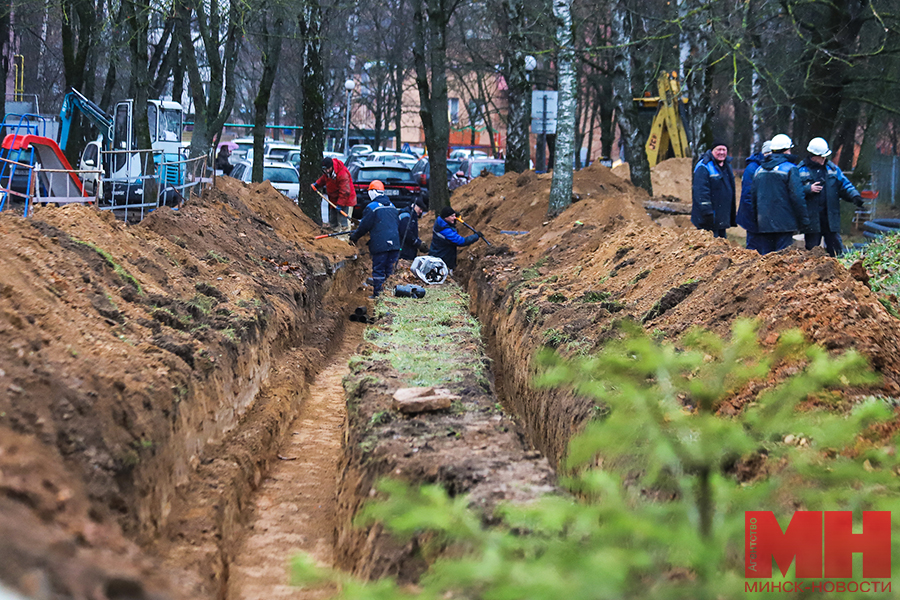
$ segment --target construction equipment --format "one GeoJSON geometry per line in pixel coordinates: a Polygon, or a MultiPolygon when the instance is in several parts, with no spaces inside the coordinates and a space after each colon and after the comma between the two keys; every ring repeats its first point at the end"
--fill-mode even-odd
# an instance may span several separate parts
{"type": "MultiPolygon", "coordinates": [[[[129,99],[117,102],[113,117],[76,90],[72,89],[64,98],[59,116],[61,122],[59,144],[64,151],[67,145],[72,121],[77,109],[99,130],[99,138],[88,143],[83,152],[79,166],[82,171],[103,169],[107,173],[112,184],[103,190],[101,186],[102,179],[97,175],[83,177],[86,191],[116,203],[127,202],[129,197],[138,199],[142,198],[142,177],[144,170],[141,163],[148,159],[137,148],[137,141],[135,133],[134,101],[129,99]]],[[[157,178],[161,188],[167,188],[173,196],[178,196],[185,183],[185,175],[181,152],[183,121],[183,109],[179,103],[170,101],[148,100],[147,108],[153,158],[157,166],[157,178]]]]}
{"type": "Polygon", "coordinates": [[[668,73],[663,71],[657,80],[659,96],[655,97],[633,98],[642,107],[657,108],[657,110],[645,148],[649,164],[651,168],[668,157],[670,146],[675,158],[691,157],[691,152],[686,132],[681,119],[678,102],[686,103],[687,99],[682,97],[676,72],[668,73]]]}

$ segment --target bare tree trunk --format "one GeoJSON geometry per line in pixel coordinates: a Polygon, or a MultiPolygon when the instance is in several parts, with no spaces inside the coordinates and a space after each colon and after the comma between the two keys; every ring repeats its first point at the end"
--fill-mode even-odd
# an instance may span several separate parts
{"type": "Polygon", "coordinates": [[[395,149],[399,152],[402,148],[401,134],[402,130],[403,98],[403,83],[405,70],[399,62],[393,67],[392,74],[394,79],[393,86],[394,90],[396,142],[395,149]]]}
{"type": "Polygon", "coordinates": [[[437,212],[449,204],[449,195],[446,160],[449,143],[449,125],[446,65],[447,58],[446,45],[447,27],[456,3],[451,5],[445,0],[416,0],[414,6],[414,33],[413,52],[420,103],[420,111],[430,163],[429,208],[437,212]]]}
{"type": "MultiPolygon", "coordinates": [[[[11,51],[11,41],[10,37],[11,31],[11,18],[12,4],[11,0],[5,0],[0,8],[0,75],[3,81],[8,81],[11,51]]],[[[6,94],[0,94],[0,115],[6,116],[6,94]]]]}
{"type": "Polygon", "coordinates": [[[219,17],[219,0],[212,0],[206,5],[201,5],[198,0],[185,0],[174,4],[176,26],[183,56],[184,65],[188,75],[190,93],[194,104],[194,127],[191,143],[191,157],[205,156],[210,148],[211,142],[219,133],[231,113],[236,95],[235,67],[243,37],[243,24],[245,5],[241,0],[229,0],[228,23],[222,24],[219,17]],[[206,63],[202,72],[196,52],[192,26],[192,14],[197,14],[197,23],[206,63]]]}
{"type": "Polygon", "coordinates": [[[865,130],[855,167],[850,175],[851,179],[857,187],[862,188],[871,182],[872,163],[876,152],[876,144],[883,135],[883,128],[885,115],[881,109],[875,108],[869,108],[867,112],[865,130]]]}
{"type": "MultiPolygon", "coordinates": [[[[93,72],[86,68],[92,55],[96,50],[99,24],[103,21],[97,18],[96,8],[90,0],[65,0],[62,5],[62,21],[61,26],[62,51],[66,90],[74,88],[90,97],[93,93],[93,72]],[[89,80],[91,84],[90,89],[84,86],[89,80]]],[[[74,165],[85,145],[87,129],[83,127],[80,112],[72,121],[70,131],[70,140],[66,152],[68,160],[74,165]]]]}
{"type": "Polygon", "coordinates": [[[303,84],[303,136],[300,169],[300,206],[302,211],[317,223],[321,223],[321,199],[309,186],[321,176],[321,161],[324,149],[325,101],[323,93],[325,86],[324,68],[322,63],[321,54],[322,9],[317,0],[310,0],[306,5],[299,19],[301,34],[305,41],[305,62],[303,84]]]}
{"type": "Polygon", "coordinates": [[[614,107],[615,105],[611,82],[606,82],[603,86],[602,92],[598,97],[600,125],[601,151],[601,155],[611,160],[613,147],[615,142],[615,114],[614,107]]]}
{"type": "Polygon", "coordinates": [[[599,106],[599,102],[595,102],[591,108],[590,121],[587,133],[587,144],[586,161],[589,165],[592,159],[593,145],[594,132],[596,125],[596,120],[599,106]]]}
{"type": "Polygon", "coordinates": [[[278,8],[273,8],[277,11],[273,24],[273,32],[269,32],[267,12],[273,9],[264,3],[260,9],[262,25],[261,44],[263,48],[261,60],[263,68],[260,84],[254,103],[254,125],[253,129],[254,145],[254,153],[252,169],[252,181],[259,182],[263,181],[264,167],[264,149],[266,126],[272,89],[276,76],[281,52],[284,26],[284,19],[278,8]]]}
{"type": "Polygon", "coordinates": [[[503,65],[504,74],[508,89],[508,113],[505,167],[507,172],[524,172],[530,168],[530,140],[531,84],[525,65],[526,38],[525,5],[524,0],[504,0],[502,9],[505,13],[505,22],[507,29],[508,49],[503,65]]]}
{"type": "Polygon", "coordinates": [[[548,211],[548,215],[556,216],[571,204],[573,183],[573,157],[575,146],[576,95],[578,82],[576,76],[575,53],[571,10],[572,0],[553,0],[553,14],[557,21],[556,38],[558,49],[557,59],[558,81],[558,106],[554,161],[548,211]]]}
{"type": "MultiPolygon", "coordinates": [[[[126,28],[129,34],[129,47],[131,63],[131,83],[134,90],[133,115],[134,138],[138,149],[148,150],[152,148],[148,118],[149,70],[148,39],[150,6],[134,0],[126,0],[124,4],[126,12],[126,28]]],[[[152,153],[141,153],[139,157],[142,169],[142,175],[146,177],[143,184],[144,201],[157,198],[158,187],[155,178],[151,177],[156,171],[152,153]]]]}
{"type": "Polygon", "coordinates": [[[649,165],[645,151],[642,136],[639,129],[637,109],[633,103],[632,78],[632,60],[631,53],[632,29],[626,0],[616,0],[612,6],[611,17],[611,40],[615,48],[614,60],[613,83],[616,111],[616,119],[623,139],[627,146],[631,180],[633,184],[644,189],[652,196],[652,188],[649,165]]]}
{"type": "Polygon", "coordinates": [[[710,119],[710,83],[712,79],[708,45],[709,30],[706,11],[708,0],[684,0],[678,9],[693,13],[684,17],[684,25],[688,31],[687,42],[689,47],[687,50],[688,60],[682,67],[685,73],[685,83],[688,94],[689,116],[687,126],[687,132],[692,153],[695,161],[701,156],[711,142],[710,119]]]}
{"type": "Polygon", "coordinates": [[[859,104],[855,102],[849,103],[845,112],[845,116],[832,143],[832,150],[837,153],[839,150],[838,166],[845,171],[849,171],[853,169],[854,150],[856,139],[856,134],[859,122],[860,110],[859,104]]]}

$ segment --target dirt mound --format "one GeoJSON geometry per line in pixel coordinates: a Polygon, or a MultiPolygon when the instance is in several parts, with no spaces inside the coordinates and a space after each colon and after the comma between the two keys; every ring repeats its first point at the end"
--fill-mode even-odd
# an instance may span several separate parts
{"type": "MultiPolygon", "coordinates": [[[[651,180],[654,198],[665,198],[670,201],[690,204],[692,200],[692,158],[670,158],[659,163],[651,169],[651,180]]],[[[630,181],[630,169],[628,163],[621,163],[612,169],[612,173],[626,181],[630,181]]],[[[736,174],[735,182],[736,188],[736,198],[740,197],[741,187],[740,174],[736,174]]],[[[732,164],[733,168],[737,169],[738,165],[732,164]]]]}
{"type": "Polygon", "coordinates": [[[547,217],[551,179],[551,175],[528,172],[521,174],[512,173],[499,177],[489,176],[481,177],[455,191],[452,200],[453,205],[467,220],[472,222],[495,246],[489,253],[502,253],[507,244],[516,243],[518,262],[525,263],[551,248],[560,249],[590,247],[590,240],[597,240],[626,221],[654,226],[641,205],[648,197],[645,192],[616,177],[608,168],[597,163],[574,174],[572,205],[552,222],[547,217]]]}
{"type": "MultiPolygon", "coordinates": [[[[312,243],[318,227],[268,184],[248,187],[223,178],[219,188],[187,203],[182,210],[159,209],[137,226],[126,226],[108,213],[81,206],[37,209],[31,219],[0,213],[0,484],[4,505],[0,511],[0,556],[18,556],[13,572],[0,568],[0,579],[21,590],[46,581],[64,597],[95,597],[94,589],[119,585],[119,574],[147,571],[139,550],[123,536],[143,542],[152,540],[170,519],[176,489],[201,462],[205,447],[236,427],[253,403],[271,364],[287,346],[320,345],[324,356],[333,322],[320,314],[328,292],[347,293],[349,284],[336,284],[333,275],[356,249],[332,238],[312,243]],[[60,549],[59,560],[38,550],[44,542],[60,549]],[[15,465],[33,465],[26,471],[16,470],[15,465]],[[118,556],[118,563],[97,557],[118,556]]],[[[197,597],[171,582],[161,587],[163,595],[197,597]]]]}
{"type": "MultiPolygon", "coordinates": [[[[478,243],[470,248],[469,260],[461,261],[462,276],[471,275],[468,292],[499,357],[502,386],[530,427],[536,444],[551,457],[560,458],[573,431],[592,413],[587,401],[559,393],[535,392],[530,386],[532,355],[545,344],[569,353],[588,352],[616,333],[615,322],[630,318],[660,336],[677,336],[694,325],[726,334],[737,317],[755,317],[760,320],[762,340],[772,344],[780,331],[799,327],[810,339],[832,350],[856,349],[865,355],[882,377],[882,384],[873,388],[839,393],[850,400],[873,392],[900,395],[900,360],[894,350],[900,335],[900,322],[888,313],[873,294],[836,261],[818,252],[791,250],[763,257],[701,231],[666,228],[651,222],[641,207],[642,194],[625,182],[613,187],[605,183],[600,193],[576,202],[554,220],[546,217],[548,187],[517,192],[514,175],[481,183],[453,202],[484,233],[514,228],[517,223],[541,224],[527,235],[494,235],[495,248],[478,243]]],[[[722,411],[736,412],[771,380],[739,392],[722,411]]]]}

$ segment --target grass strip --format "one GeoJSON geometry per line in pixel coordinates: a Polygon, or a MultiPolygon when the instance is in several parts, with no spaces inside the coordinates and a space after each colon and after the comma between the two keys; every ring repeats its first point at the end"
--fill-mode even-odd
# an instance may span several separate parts
{"type": "Polygon", "coordinates": [[[93,250],[105,260],[119,277],[133,285],[137,290],[139,294],[142,294],[142,287],[136,278],[129,273],[126,269],[116,262],[114,258],[109,253],[93,244],[92,243],[80,240],[73,240],[77,243],[85,246],[93,250]]]}
{"type": "Polygon", "coordinates": [[[470,377],[473,370],[478,378],[482,378],[484,367],[481,353],[471,342],[480,339],[480,325],[468,312],[468,297],[455,283],[449,282],[441,286],[428,287],[426,296],[420,299],[383,296],[378,302],[376,308],[377,324],[368,328],[365,336],[399,373],[410,377],[409,386],[433,386],[460,381],[466,371],[470,377]]]}

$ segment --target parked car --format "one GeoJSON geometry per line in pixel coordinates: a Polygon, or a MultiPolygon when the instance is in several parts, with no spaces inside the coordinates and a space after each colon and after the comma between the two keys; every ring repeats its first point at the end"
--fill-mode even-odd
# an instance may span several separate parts
{"type": "Polygon", "coordinates": [[[289,144],[272,142],[266,145],[265,150],[265,160],[281,162],[290,162],[287,158],[289,154],[294,153],[298,154],[301,150],[300,146],[289,144]]]}
{"type": "MultiPolygon", "coordinates": [[[[274,188],[286,196],[296,201],[299,196],[299,175],[296,169],[289,163],[272,161],[264,161],[263,180],[271,183],[274,188]]],[[[231,177],[247,183],[251,182],[252,176],[252,164],[248,161],[242,161],[234,166],[231,177]]]]}
{"type": "Polygon", "coordinates": [[[488,157],[487,153],[478,150],[464,149],[457,149],[450,152],[449,158],[460,159],[460,160],[468,158],[486,158],[488,157]]]}
{"type": "Polygon", "coordinates": [[[366,155],[371,154],[374,150],[370,145],[366,144],[356,144],[351,146],[345,162],[349,162],[354,156],[361,155],[366,155]]]}
{"type": "Polygon", "coordinates": [[[374,152],[366,156],[366,160],[383,163],[387,163],[398,162],[412,168],[419,161],[416,157],[410,154],[399,152],[394,152],[380,151],[378,152],[374,152]]]}
{"type": "Polygon", "coordinates": [[[385,185],[385,194],[397,208],[404,208],[422,197],[421,187],[414,179],[409,168],[399,163],[392,163],[384,164],[376,162],[365,161],[361,163],[355,163],[349,169],[355,188],[357,196],[357,206],[354,212],[361,214],[362,210],[369,202],[367,191],[370,183],[375,180],[379,180],[385,185]]]}
{"type": "Polygon", "coordinates": [[[471,158],[463,161],[457,171],[462,173],[461,178],[468,182],[486,172],[497,176],[501,176],[505,174],[505,161],[500,159],[480,158],[471,158]]]}
{"type": "MultiPolygon", "coordinates": [[[[299,168],[301,161],[301,150],[290,150],[281,161],[286,162],[291,164],[299,170],[299,168]]],[[[343,154],[334,152],[324,151],[323,157],[336,158],[343,161],[343,154]]]]}
{"type": "MultiPolygon", "coordinates": [[[[422,189],[423,199],[427,206],[429,202],[430,170],[430,162],[428,157],[423,157],[412,167],[412,173],[415,180],[422,189]]],[[[453,174],[457,171],[462,161],[461,159],[453,159],[447,158],[447,164],[448,174],[447,176],[448,184],[453,174]]]]}

